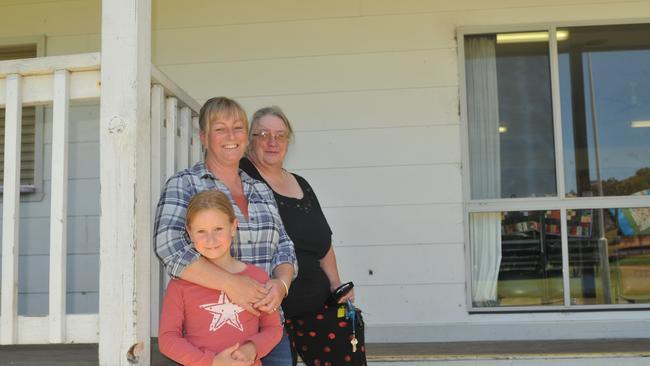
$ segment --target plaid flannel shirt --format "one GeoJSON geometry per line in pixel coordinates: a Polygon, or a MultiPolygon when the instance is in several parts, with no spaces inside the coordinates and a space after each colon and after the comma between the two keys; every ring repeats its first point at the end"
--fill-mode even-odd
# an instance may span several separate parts
{"type": "Polygon", "coordinates": [[[204,190],[217,189],[226,194],[234,208],[238,223],[238,230],[231,247],[231,255],[243,262],[255,265],[263,269],[271,276],[274,268],[281,263],[291,263],[294,267],[294,276],[297,275],[297,262],[293,243],[285,231],[272,191],[263,183],[252,178],[243,171],[239,172],[245,195],[248,201],[249,219],[246,220],[225,184],[213,175],[202,161],[192,167],[178,172],[167,181],[158,203],[154,228],[154,241],[156,253],[170,275],[174,277],[179,277],[184,268],[199,259],[200,255],[193,246],[185,228],[185,217],[188,204],[192,196],[204,190]]]}

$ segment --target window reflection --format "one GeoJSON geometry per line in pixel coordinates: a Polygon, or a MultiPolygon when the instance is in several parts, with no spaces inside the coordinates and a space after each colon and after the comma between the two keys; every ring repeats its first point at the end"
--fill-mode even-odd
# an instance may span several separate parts
{"type": "Polygon", "coordinates": [[[650,208],[624,208],[568,210],[567,225],[569,236],[569,257],[571,300],[572,304],[585,305],[624,303],[650,303],[650,208]]]}
{"type": "Polygon", "coordinates": [[[563,304],[563,294],[560,211],[550,210],[548,211],[519,211],[484,213],[471,213],[470,229],[472,248],[473,305],[477,307],[492,306],[546,306],[563,304]]]}
{"type": "Polygon", "coordinates": [[[565,29],[571,34],[566,41],[558,42],[563,130],[564,158],[567,196],[576,197],[628,195],[650,189],[650,123],[644,123],[650,120],[650,25],[623,25],[625,26],[578,27],[565,29]]]}
{"type": "MultiPolygon", "coordinates": [[[[559,210],[470,213],[470,234],[472,269],[472,299],[474,307],[551,306],[564,304],[562,269],[561,231],[562,223],[559,210]]],[[[567,229],[570,296],[571,305],[586,305],[650,303],[650,207],[635,208],[567,209],[567,219],[565,223],[567,229]]]]}
{"type": "Polygon", "coordinates": [[[550,80],[548,36],[546,32],[525,32],[512,34],[466,36],[465,41],[469,139],[472,199],[556,196],[555,155],[550,80]],[[504,41],[505,36],[511,37],[504,41]]]}

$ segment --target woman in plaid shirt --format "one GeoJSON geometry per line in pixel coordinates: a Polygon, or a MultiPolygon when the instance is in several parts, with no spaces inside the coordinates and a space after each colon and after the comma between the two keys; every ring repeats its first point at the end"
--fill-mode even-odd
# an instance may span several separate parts
{"type": "MultiPolygon", "coordinates": [[[[154,235],[156,253],[170,275],[209,288],[224,291],[234,303],[255,314],[277,311],[284,297],[288,295],[291,282],[297,273],[297,263],[293,243],[286,233],[271,190],[263,183],[252,178],[239,169],[239,161],[245,152],[247,144],[248,122],[245,111],[236,101],[224,97],[218,97],[208,100],[201,109],[199,120],[201,141],[206,151],[205,158],[190,168],[178,172],[166,182],[157,207],[154,235]],[[196,193],[214,188],[225,193],[234,207],[238,222],[238,226],[231,250],[233,257],[266,270],[271,278],[264,286],[248,277],[231,274],[201,257],[193,246],[185,229],[184,220],[189,200],[196,193]]],[[[288,365],[292,362],[287,340],[285,336],[282,341],[264,361],[264,365],[288,365]]]]}

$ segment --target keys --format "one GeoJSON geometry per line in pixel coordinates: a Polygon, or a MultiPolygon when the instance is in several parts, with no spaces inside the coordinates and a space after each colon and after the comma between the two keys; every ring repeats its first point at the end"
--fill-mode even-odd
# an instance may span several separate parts
{"type": "Polygon", "coordinates": [[[356,310],[351,301],[349,299],[347,302],[348,311],[347,316],[352,324],[352,338],[350,342],[352,346],[352,353],[356,352],[357,348],[358,341],[356,338],[356,310]]]}

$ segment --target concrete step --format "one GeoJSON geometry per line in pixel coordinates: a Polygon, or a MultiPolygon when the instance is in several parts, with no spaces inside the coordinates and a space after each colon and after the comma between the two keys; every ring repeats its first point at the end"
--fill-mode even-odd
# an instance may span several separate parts
{"type": "MultiPolygon", "coordinates": [[[[552,366],[650,366],[650,339],[620,339],[612,340],[602,339],[598,340],[508,341],[478,342],[397,343],[375,343],[367,344],[369,366],[552,366]]],[[[37,365],[62,366],[72,365],[79,366],[93,366],[98,364],[97,344],[68,344],[64,345],[36,345],[0,346],[0,366],[33,366],[37,365]]],[[[156,340],[152,339],[152,366],[169,366],[175,364],[162,356],[157,350],[156,340]]]]}
{"type": "Polygon", "coordinates": [[[543,366],[547,365],[586,366],[650,366],[650,339],[598,339],[592,340],[508,341],[474,342],[407,343],[367,344],[369,364],[375,366],[385,365],[424,366],[428,365],[443,366],[543,366]]]}
{"type": "Polygon", "coordinates": [[[646,357],[629,357],[621,358],[617,357],[573,358],[562,358],[540,358],[526,359],[522,358],[508,359],[476,359],[470,360],[466,359],[460,360],[442,360],[444,359],[411,361],[405,360],[381,361],[369,361],[369,366],[646,366],[650,365],[650,359],[646,357]]]}

